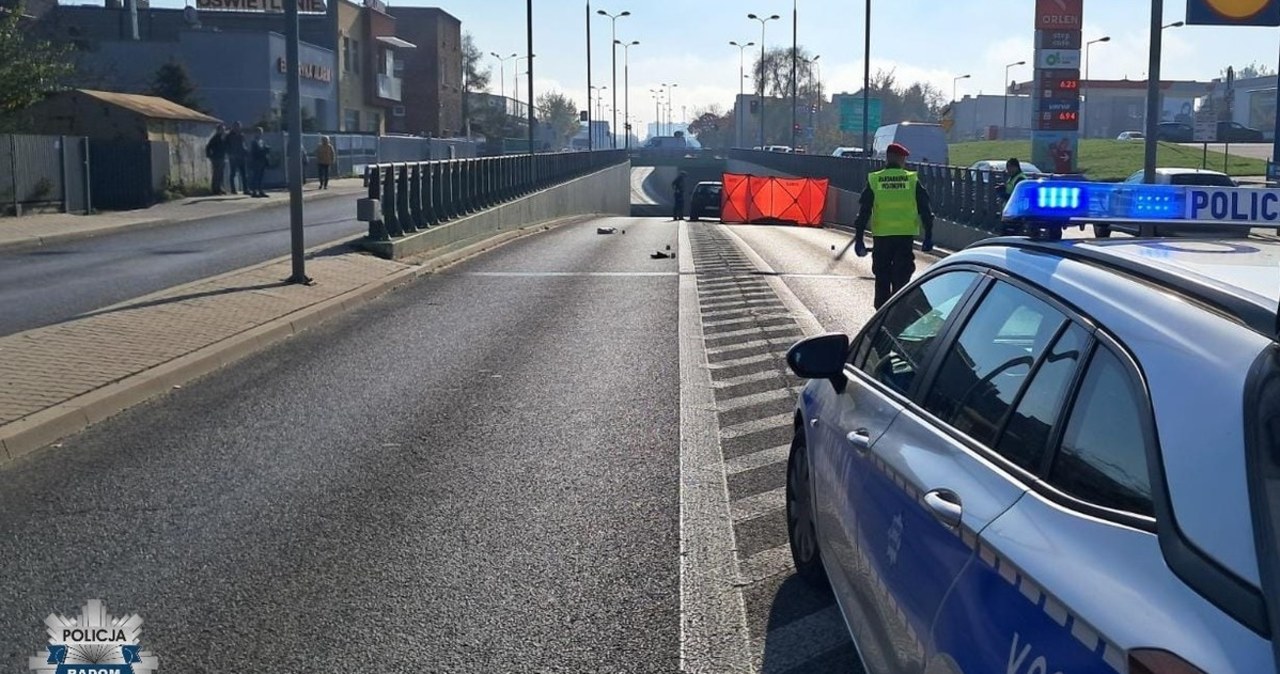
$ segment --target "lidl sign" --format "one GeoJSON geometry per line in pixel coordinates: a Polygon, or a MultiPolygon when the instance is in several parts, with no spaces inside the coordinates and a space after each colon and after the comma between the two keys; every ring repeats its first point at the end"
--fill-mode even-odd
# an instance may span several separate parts
{"type": "Polygon", "coordinates": [[[1263,26],[1280,26],[1280,0],[1188,0],[1185,23],[1194,25],[1263,26]]]}

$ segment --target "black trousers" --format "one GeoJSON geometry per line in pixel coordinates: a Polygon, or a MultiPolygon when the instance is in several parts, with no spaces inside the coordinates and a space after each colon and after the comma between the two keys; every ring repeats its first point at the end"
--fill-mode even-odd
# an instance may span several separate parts
{"type": "Polygon", "coordinates": [[[211,191],[215,194],[221,194],[223,191],[223,184],[226,164],[224,158],[210,158],[212,171],[211,182],[211,191]]]}
{"type": "Polygon", "coordinates": [[[878,236],[873,238],[872,261],[872,270],[875,281],[874,306],[877,310],[895,293],[910,282],[915,269],[913,241],[914,236],[896,236],[878,236]]]}
{"type": "Polygon", "coordinates": [[[265,171],[266,167],[265,164],[251,163],[249,167],[249,179],[247,189],[248,193],[252,195],[257,194],[263,194],[263,184],[265,171]]]}
{"type": "Polygon", "coordinates": [[[330,166],[326,164],[318,164],[318,175],[319,185],[321,189],[328,188],[330,166]]]}
{"type": "Polygon", "coordinates": [[[232,193],[236,193],[237,189],[237,176],[239,179],[239,188],[242,192],[249,193],[247,170],[246,172],[246,158],[242,156],[229,155],[228,158],[230,170],[228,184],[232,193]]]}
{"type": "Polygon", "coordinates": [[[677,194],[674,196],[673,215],[672,220],[679,220],[684,218],[684,198],[683,194],[677,194]]]}

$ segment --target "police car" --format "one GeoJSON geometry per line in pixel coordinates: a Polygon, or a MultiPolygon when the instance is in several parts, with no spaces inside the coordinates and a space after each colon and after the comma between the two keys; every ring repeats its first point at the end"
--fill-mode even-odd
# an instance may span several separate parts
{"type": "Polygon", "coordinates": [[[1083,222],[1125,222],[1167,230],[1187,225],[1247,228],[1280,220],[1280,191],[1252,189],[1027,181],[1018,186],[1003,215],[1036,235],[984,240],[936,264],[882,307],[858,335],[819,335],[799,342],[787,353],[790,369],[809,380],[798,398],[787,478],[788,531],[796,572],[812,582],[831,585],[867,671],[939,674],[1110,674],[1277,673],[1274,633],[1280,623],[1280,350],[1276,305],[1280,292],[1280,241],[1146,238],[1061,241],[1061,229],[1083,222]]]}

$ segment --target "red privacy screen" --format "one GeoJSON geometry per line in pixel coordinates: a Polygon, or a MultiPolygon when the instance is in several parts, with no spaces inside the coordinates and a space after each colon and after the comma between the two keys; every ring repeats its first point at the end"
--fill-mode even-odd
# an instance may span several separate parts
{"type": "Polygon", "coordinates": [[[818,227],[822,226],[829,180],[825,178],[786,178],[725,173],[723,177],[721,220],[725,223],[764,224],[790,224],[818,227]]]}

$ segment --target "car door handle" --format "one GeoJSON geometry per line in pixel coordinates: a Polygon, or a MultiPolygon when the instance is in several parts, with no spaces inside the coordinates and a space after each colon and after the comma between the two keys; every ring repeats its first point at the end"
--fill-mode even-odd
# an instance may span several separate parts
{"type": "Polygon", "coordinates": [[[871,444],[871,438],[868,430],[864,428],[860,428],[847,434],[847,439],[859,455],[864,455],[869,451],[871,444]]]}
{"type": "Polygon", "coordinates": [[[944,489],[935,489],[926,493],[923,498],[924,503],[936,519],[949,528],[958,528],[961,523],[963,510],[959,496],[950,490],[944,489]]]}

